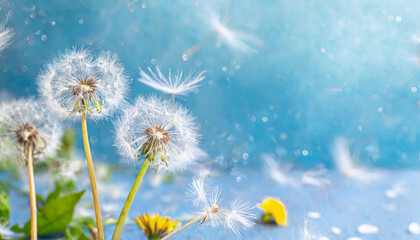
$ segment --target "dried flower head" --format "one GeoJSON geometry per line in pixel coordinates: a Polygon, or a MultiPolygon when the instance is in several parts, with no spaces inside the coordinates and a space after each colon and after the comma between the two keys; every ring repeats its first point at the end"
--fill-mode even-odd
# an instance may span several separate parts
{"type": "Polygon", "coordinates": [[[142,97],[138,97],[135,104],[124,109],[121,117],[116,123],[116,145],[120,153],[124,158],[133,162],[139,162],[142,157],[151,164],[157,171],[172,171],[183,170],[193,162],[195,161],[200,151],[198,147],[198,132],[195,119],[185,108],[179,105],[174,105],[169,101],[152,96],[146,98],[142,97]]]}
{"type": "Polygon", "coordinates": [[[204,80],[206,71],[196,72],[191,72],[187,75],[183,74],[183,72],[174,75],[173,76],[169,70],[168,78],[164,76],[158,67],[156,67],[156,74],[152,69],[148,68],[150,74],[140,69],[140,76],[139,81],[155,89],[163,92],[167,94],[176,95],[186,95],[199,87],[198,83],[204,80]]]}
{"type": "Polygon", "coordinates": [[[0,26],[0,52],[4,50],[6,48],[11,44],[11,41],[14,35],[14,33],[12,29],[11,28],[7,28],[1,25],[0,26]]]}
{"type": "Polygon", "coordinates": [[[168,217],[160,216],[159,214],[155,214],[153,217],[148,214],[144,214],[144,215],[137,216],[134,220],[143,231],[146,236],[150,239],[161,239],[165,234],[169,233],[179,225],[179,222],[176,221],[168,217]]]}
{"type": "Polygon", "coordinates": [[[35,99],[23,99],[15,101],[3,103],[0,108],[0,119],[1,143],[2,151],[8,158],[12,158],[20,162],[24,162],[26,158],[25,155],[30,148],[31,150],[32,157],[36,160],[45,156],[49,156],[55,152],[59,144],[63,133],[61,125],[51,114],[49,110],[35,99]]]}
{"type": "Polygon", "coordinates": [[[84,113],[93,115],[99,118],[109,115],[126,101],[124,99],[128,89],[130,81],[124,72],[124,69],[116,54],[112,54],[109,52],[102,52],[98,55],[94,57],[86,50],[80,50],[75,49],[67,51],[58,58],[54,59],[52,63],[48,64],[45,69],[38,77],[38,91],[50,109],[56,112],[63,117],[67,117],[84,113]]]}
{"type": "Polygon", "coordinates": [[[200,224],[204,224],[208,223],[214,227],[222,224],[226,228],[238,235],[240,231],[252,227],[254,224],[255,215],[250,212],[254,208],[247,203],[239,200],[235,200],[229,204],[229,208],[220,208],[220,195],[221,191],[219,187],[214,187],[209,194],[202,180],[193,179],[188,195],[193,196],[193,203],[201,209],[197,212],[201,218],[200,224]]]}

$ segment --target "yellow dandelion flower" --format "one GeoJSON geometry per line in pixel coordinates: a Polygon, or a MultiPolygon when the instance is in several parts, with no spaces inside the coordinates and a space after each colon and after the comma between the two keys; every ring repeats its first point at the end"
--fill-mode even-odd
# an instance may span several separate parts
{"type": "Polygon", "coordinates": [[[270,222],[273,217],[275,219],[274,220],[278,226],[286,227],[288,223],[287,222],[287,214],[286,209],[284,205],[281,201],[271,197],[266,197],[261,204],[257,204],[257,207],[261,209],[265,212],[262,216],[262,219],[261,217],[263,223],[268,223],[270,222]]]}
{"type": "Polygon", "coordinates": [[[148,214],[143,214],[145,215],[140,215],[136,217],[134,219],[139,226],[144,232],[144,233],[148,238],[150,240],[157,240],[161,239],[164,235],[170,232],[178,226],[179,222],[175,221],[172,219],[168,217],[162,217],[158,214],[156,214],[152,217],[148,214]]]}

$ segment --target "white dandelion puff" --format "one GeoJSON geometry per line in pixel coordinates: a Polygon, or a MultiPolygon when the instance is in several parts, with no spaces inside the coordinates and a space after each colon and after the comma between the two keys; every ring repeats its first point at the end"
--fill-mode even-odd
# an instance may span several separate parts
{"type": "Polygon", "coordinates": [[[61,125],[51,113],[47,107],[36,100],[31,99],[22,99],[3,103],[0,107],[0,141],[1,151],[7,158],[16,160],[20,163],[26,163],[26,159],[25,152],[30,148],[32,152],[32,157],[36,160],[42,160],[49,156],[55,154],[56,150],[59,146],[63,133],[61,125]]]}
{"type": "Polygon", "coordinates": [[[278,183],[282,185],[289,185],[293,187],[298,187],[299,185],[298,181],[294,178],[289,175],[289,172],[293,165],[289,164],[288,164],[282,167],[276,162],[273,155],[271,154],[262,154],[261,157],[264,163],[264,168],[270,177],[278,183]]]}
{"type": "Polygon", "coordinates": [[[9,47],[12,41],[12,39],[14,35],[14,31],[10,28],[4,27],[5,26],[0,26],[0,52],[4,50],[5,48],[9,47]]]}
{"type": "Polygon", "coordinates": [[[344,137],[337,137],[334,141],[331,150],[332,155],[336,166],[340,173],[346,177],[356,180],[364,182],[369,182],[381,179],[383,174],[381,172],[364,168],[365,167],[358,166],[354,163],[354,159],[351,154],[350,149],[349,141],[344,137]]]}
{"type": "Polygon", "coordinates": [[[116,130],[116,145],[120,154],[125,160],[129,160],[133,162],[138,162],[142,157],[152,165],[158,172],[167,171],[171,172],[184,170],[195,161],[200,151],[198,147],[198,141],[199,135],[196,120],[187,109],[179,105],[174,105],[169,101],[152,96],[146,98],[142,97],[138,97],[134,105],[125,108],[121,117],[115,124],[116,130]]]}
{"type": "Polygon", "coordinates": [[[39,93],[51,110],[56,112],[63,118],[84,113],[92,115],[98,118],[109,116],[125,102],[125,96],[129,88],[130,79],[124,74],[124,68],[116,55],[109,52],[102,52],[96,56],[92,56],[90,52],[84,49],[79,50],[74,49],[72,50],[66,50],[64,54],[54,59],[51,63],[47,64],[44,71],[39,75],[37,80],[39,93]]]}
{"type": "Polygon", "coordinates": [[[169,94],[173,96],[178,95],[186,95],[191,92],[195,91],[200,85],[198,85],[201,81],[205,79],[204,75],[207,71],[190,72],[189,74],[185,74],[182,72],[175,74],[171,74],[170,70],[167,78],[164,74],[163,74],[157,66],[155,72],[150,68],[148,67],[149,73],[140,69],[140,77],[138,80],[146,85],[164,93],[169,94]]]}

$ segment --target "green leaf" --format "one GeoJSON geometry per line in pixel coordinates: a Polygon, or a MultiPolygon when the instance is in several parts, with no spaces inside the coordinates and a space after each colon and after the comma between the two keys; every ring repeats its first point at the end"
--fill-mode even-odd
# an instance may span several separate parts
{"type": "Polygon", "coordinates": [[[65,237],[70,240],[79,240],[77,239],[86,240],[90,240],[91,238],[87,235],[85,234],[84,229],[88,229],[90,225],[95,225],[96,223],[94,219],[90,217],[76,217],[78,218],[73,218],[69,226],[64,233],[65,237]]]}
{"type": "Polygon", "coordinates": [[[65,230],[64,235],[65,236],[67,240],[91,240],[91,238],[84,233],[83,229],[73,228],[70,227],[65,230]]]}
{"type": "Polygon", "coordinates": [[[49,194],[47,198],[46,203],[47,204],[51,201],[56,199],[60,196],[61,190],[62,189],[61,185],[57,184],[56,183],[55,190],[49,194]]]}
{"type": "Polygon", "coordinates": [[[7,221],[9,220],[10,214],[10,208],[9,197],[6,192],[2,191],[2,188],[0,188],[0,218],[2,218],[7,221]]]}
{"type": "MultiPolygon", "coordinates": [[[[37,217],[38,227],[38,233],[42,235],[54,232],[65,231],[67,225],[69,225],[72,219],[75,206],[79,201],[84,193],[82,190],[81,192],[69,194],[55,199],[48,200],[45,206],[39,209],[38,218],[37,217]]],[[[12,226],[11,230],[17,233],[25,233],[24,237],[30,236],[30,219],[22,228],[17,225],[12,226]]]]}

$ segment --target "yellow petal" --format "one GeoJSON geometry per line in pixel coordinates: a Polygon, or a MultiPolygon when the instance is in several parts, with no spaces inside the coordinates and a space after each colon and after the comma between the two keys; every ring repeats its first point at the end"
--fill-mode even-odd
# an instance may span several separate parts
{"type": "Polygon", "coordinates": [[[275,221],[277,225],[285,227],[288,223],[287,222],[287,214],[286,209],[283,203],[279,200],[275,199],[271,197],[268,197],[263,200],[263,203],[257,205],[257,207],[258,207],[273,216],[275,221]]]}

